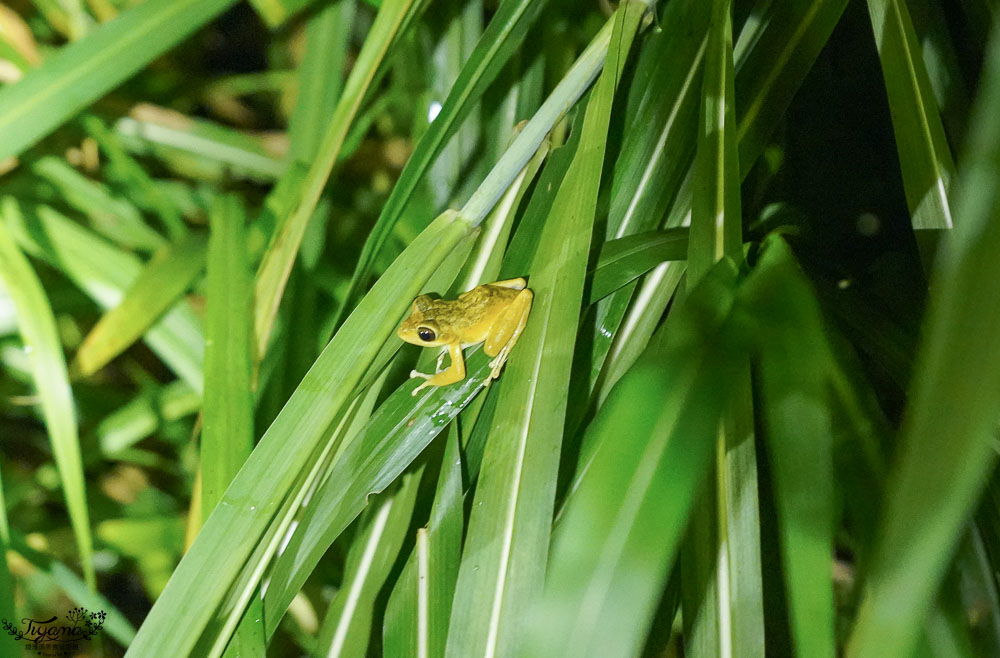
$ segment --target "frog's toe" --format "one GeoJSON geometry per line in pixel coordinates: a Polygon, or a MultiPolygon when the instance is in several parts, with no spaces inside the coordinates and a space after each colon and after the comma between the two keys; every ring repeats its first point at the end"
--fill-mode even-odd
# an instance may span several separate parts
{"type": "Polygon", "coordinates": [[[434,375],[422,373],[414,369],[410,373],[410,378],[414,378],[418,377],[422,378],[426,380],[434,375]]]}

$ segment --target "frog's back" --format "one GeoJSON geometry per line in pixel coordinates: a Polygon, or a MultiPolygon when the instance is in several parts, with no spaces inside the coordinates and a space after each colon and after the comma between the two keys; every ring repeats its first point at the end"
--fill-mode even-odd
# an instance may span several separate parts
{"type": "Polygon", "coordinates": [[[506,307],[517,296],[520,291],[515,289],[492,285],[484,284],[460,295],[454,302],[454,318],[452,322],[456,329],[461,328],[464,333],[477,335],[481,333],[484,339],[486,333],[499,314],[500,310],[506,307]]]}

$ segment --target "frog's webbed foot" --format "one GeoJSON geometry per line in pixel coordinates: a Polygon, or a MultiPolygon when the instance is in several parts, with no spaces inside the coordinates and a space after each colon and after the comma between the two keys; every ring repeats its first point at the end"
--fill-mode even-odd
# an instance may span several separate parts
{"type": "Polygon", "coordinates": [[[425,381],[413,390],[411,393],[412,396],[416,396],[419,391],[424,388],[432,385],[430,379],[435,376],[431,374],[422,373],[414,369],[410,373],[410,378],[417,378],[415,377],[423,378],[425,381]]]}

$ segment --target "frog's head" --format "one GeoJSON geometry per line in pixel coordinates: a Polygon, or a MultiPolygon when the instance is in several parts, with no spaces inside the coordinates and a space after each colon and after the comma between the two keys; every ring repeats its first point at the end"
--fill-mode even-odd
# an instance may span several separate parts
{"type": "Polygon", "coordinates": [[[441,329],[433,318],[434,301],[428,295],[420,295],[413,301],[410,314],[402,323],[397,331],[397,335],[406,342],[422,346],[435,346],[444,345],[447,341],[443,339],[441,329]]]}

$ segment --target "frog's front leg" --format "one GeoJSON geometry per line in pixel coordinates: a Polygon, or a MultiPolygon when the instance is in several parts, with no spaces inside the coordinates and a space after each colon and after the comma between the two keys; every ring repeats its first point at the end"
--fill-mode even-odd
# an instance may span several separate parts
{"type": "Polygon", "coordinates": [[[456,343],[448,345],[448,352],[451,358],[451,363],[449,367],[443,371],[433,374],[429,374],[421,373],[415,370],[411,371],[410,377],[423,377],[426,381],[413,390],[411,394],[415,396],[421,389],[430,386],[444,386],[464,379],[466,375],[465,365],[460,343],[456,343]]]}
{"type": "Polygon", "coordinates": [[[491,328],[484,345],[484,351],[489,356],[495,357],[490,363],[492,371],[483,384],[488,386],[492,379],[497,378],[509,354],[525,327],[530,310],[533,297],[532,291],[526,289],[522,289],[491,328]]]}

